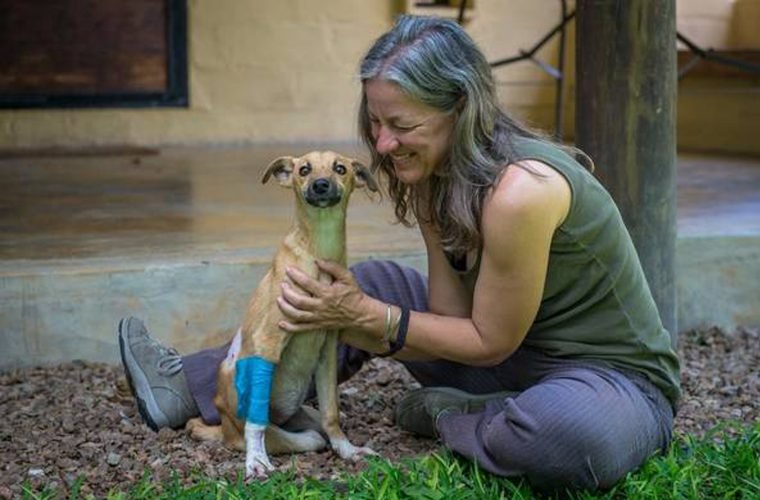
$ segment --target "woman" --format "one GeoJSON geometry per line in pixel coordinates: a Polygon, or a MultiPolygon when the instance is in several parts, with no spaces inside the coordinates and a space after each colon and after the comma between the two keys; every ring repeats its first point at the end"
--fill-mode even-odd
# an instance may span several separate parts
{"type": "MultiPolygon", "coordinates": [[[[410,431],[439,437],[446,446],[499,476],[525,476],[539,487],[606,488],[670,443],[674,405],[679,395],[678,360],[660,320],[629,235],[611,198],[583,165],[592,166],[583,153],[556,144],[528,130],[499,109],[489,64],[469,36],[455,22],[407,15],[375,42],[361,63],[362,94],[359,121],[361,134],[372,154],[372,165],[386,176],[398,220],[408,224],[412,218],[418,223],[427,249],[428,278],[391,263],[366,262],[349,271],[329,261],[318,264],[336,279],[330,286],[319,283],[293,268],[277,302],[286,318],[279,326],[293,333],[326,327],[342,329],[341,379],[351,375],[372,352],[389,354],[402,361],[424,388],[409,393],[397,407],[397,424],[410,431]]],[[[214,418],[207,406],[210,391],[209,360],[223,357],[223,349],[185,357],[183,371],[201,415],[214,418]]],[[[140,352],[167,353],[149,337],[137,319],[122,324],[120,336],[127,372],[141,371],[140,352]]],[[[135,387],[138,400],[151,400],[150,390],[135,387]]],[[[173,374],[183,373],[177,356],[162,357],[175,360],[173,374]]]]}

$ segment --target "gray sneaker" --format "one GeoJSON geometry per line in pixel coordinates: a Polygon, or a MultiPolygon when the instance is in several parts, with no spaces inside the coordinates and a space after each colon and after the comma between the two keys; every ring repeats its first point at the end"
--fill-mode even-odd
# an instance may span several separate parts
{"type": "Polygon", "coordinates": [[[513,397],[519,393],[510,391],[484,394],[473,394],[450,387],[424,387],[410,392],[404,396],[396,407],[395,416],[397,425],[405,431],[432,438],[437,437],[437,421],[444,414],[453,414],[474,413],[484,409],[487,401],[497,400],[502,401],[508,397],[513,397]]]}
{"type": "Polygon", "coordinates": [[[118,327],[118,335],[121,357],[128,382],[135,397],[139,413],[150,428],[157,432],[161,427],[180,428],[191,418],[198,415],[198,409],[189,389],[182,367],[182,359],[175,349],[167,348],[151,338],[144,323],[136,317],[128,317],[121,320],[118,327]]]}

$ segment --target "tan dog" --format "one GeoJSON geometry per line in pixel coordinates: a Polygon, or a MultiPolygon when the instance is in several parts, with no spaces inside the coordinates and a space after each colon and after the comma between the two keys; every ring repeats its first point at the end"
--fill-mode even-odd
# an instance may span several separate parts
{"type": "MultiPolygon", "coordinates": [[[[223,440],[228,446],[246,450],[246,476],[265,477],[273,468],[266,454],[312,451],[323,449],[327,445],[318,428],[326,434],[333,449],[344,459],[356,460],[367,454],[375,454],[371,449],[353,446],[340,428],[337,389],[337,331],[320,331],[290,334],[280,329],[278,324],[284,317],[275,301],[281,292],[281,283],[286,280],[285,267],[294,266],[315,277],[319,274],[315,259],[331,260],[346,265],[345,217],[349,198],[355,186],[377,191],[377,186],[368,169],[357,161],[328,151],[309,153],[301,157],[281,157],[270,163],[261,182],[266,183],[271,176],[277,179],[281,186],[293,189],[296,201],[295,224],[280,245],[271,267],[253,294],[241,328],[231,343],[227,357],[218,371],[218,390],[214,402],[221,417],[221,426],[207,426],[199,419],[192,419],[187,426],[193,436],[205,440],[223,440]],[[253,357],[276,364],[269,401],[269,426],[238,419],[238,392],[236,374],[236,361],[253,357]],[[320,411],[320,427],[303,405],[314,376],[320,411]]],[[[319,280],[330,280],[329,276],[322,275],[319,280]]]]}

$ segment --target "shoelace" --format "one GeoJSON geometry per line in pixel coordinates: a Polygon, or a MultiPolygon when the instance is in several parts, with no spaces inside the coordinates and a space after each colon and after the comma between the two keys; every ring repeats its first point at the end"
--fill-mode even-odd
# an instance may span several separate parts
{"type": "Polygon", "coordinates": [[[159,373],[164,376],[171,376],[175,375],[181,371],[183,366],[181,357],[176,349],[159,346],[159,351],[161,355],[158,360],[156,365],[159,373]]]}

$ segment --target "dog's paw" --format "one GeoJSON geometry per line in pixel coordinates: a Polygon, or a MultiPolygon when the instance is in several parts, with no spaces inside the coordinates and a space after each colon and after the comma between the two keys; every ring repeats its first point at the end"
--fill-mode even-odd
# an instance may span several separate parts
{"type": "Polygon", "coordinates": [[[210,426],[206,424],[199,418],[193,418],[188,421],[185,426],[185,429],[193,439],[201,441],[221,441],[222,437],[221,426],[210,426]]]}
{"type": "Polygon", "coordinates": [[[359,447],[355,446],[347,440],[344,440],[333,444],[333,448],[339,456],[345,460],[356,462],[361,460],[367,456],[378,456],[378,453],[368,447],[359,447]]]}
{"type": "Polygon", "coordinates": [[[269,460],[265,444],[265,433],[266,425],[257,424],[250,422],[246,422],[244,429],[246,447],[246,480],[266,478],[274,468],[269,460]]]}
{"type": "Polygon", "coordinates": [[[274,467],[268,459],[267,455],[253,454],[247,454],[246,459],[246,469],[245,480],[259,480],[267,478],[270,472],[274,471],[274,467]]]}
{"type": "Polygon", "coordinates": [[[368,456],[381,456],[372,449],[368,447],[355,447],[354,452],[351,456],[346,459],[352,461],[357,462],[363,459],[368,456]]]}

